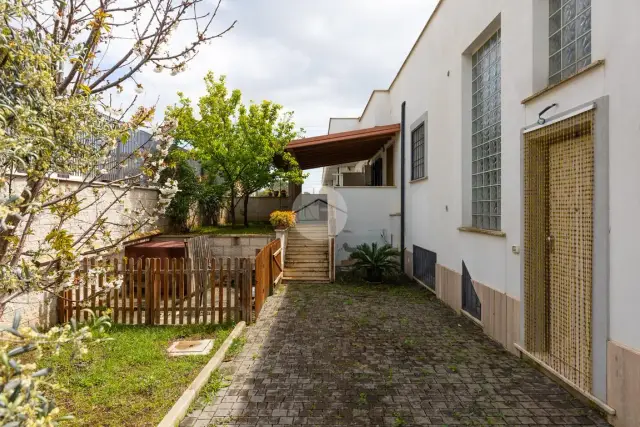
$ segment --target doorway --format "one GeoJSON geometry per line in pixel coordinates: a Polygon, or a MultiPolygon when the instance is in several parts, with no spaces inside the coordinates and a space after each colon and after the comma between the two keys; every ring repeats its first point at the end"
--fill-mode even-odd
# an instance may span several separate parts
{"type": "Polygon", "coordinates": [[[524,267],[525,347],[530,352],[583,391],[592,392],[592,331],[594,183],[594,111],[588,111],[525,134],[524,143],[524,267]]]}

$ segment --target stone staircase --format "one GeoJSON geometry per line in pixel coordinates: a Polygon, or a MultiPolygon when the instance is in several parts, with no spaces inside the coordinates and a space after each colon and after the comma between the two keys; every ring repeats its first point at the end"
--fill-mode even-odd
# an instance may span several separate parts
{"type": "Polygon", "coordinates": [[[288,282],[329,282],[329,262],[328,231],[326,222],[315,222],[313,223],[301,223],[294,227],[289,229],[287,240],[286,255],[284,271],[284,280],[288,282]]]}

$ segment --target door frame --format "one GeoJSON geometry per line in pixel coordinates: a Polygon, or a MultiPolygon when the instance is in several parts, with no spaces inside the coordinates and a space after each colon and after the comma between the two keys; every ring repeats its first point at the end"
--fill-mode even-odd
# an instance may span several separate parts
{"type": "MultiPolygon", "coordinates": [[[[525,226],[524,221],[524,207],[525,203],[524,180],[525,163],[524,154],[525,133],[553,124],[589,110],[594,109],[593,141],[594,150],[593,250],[592,255],[592,387],[591,394],[606,403],[607,399],[607,344],[609,337],[609,270],[610,266],[609,227],[609,95],[561,112],[547,119],[545,125],[532,124],[521,129],[520,140],[520,173],[521,177],[520,188],[520,241],[524,243],[525,226]]],[[[524,345],[525,329],[524,276],[524,265],[525,257],[521,255],[520,264],[520,339],[520,344],[524,345]]]]}

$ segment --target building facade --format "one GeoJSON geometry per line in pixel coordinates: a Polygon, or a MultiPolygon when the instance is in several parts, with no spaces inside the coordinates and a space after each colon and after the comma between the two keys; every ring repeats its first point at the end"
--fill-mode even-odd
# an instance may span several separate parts
{"type": "Polygon", "coordinates": [[[532,358],[610,413],[616,425],[637,426],[640,419],[640,292],[635,269],[640,231],[640,168],[633,166],[640,153],[640,86],[638,79],[640,40],[640,2],[633,0],[441,0],[389,88],[373,92],[360,118],[338,118],[330,120],[329,133],[335,137],[396,124],[402,125],[363,166],[362,159],[351,158],[344,165],[328,160],[323,181],[344,199],[349,212],[343,232],[353,237],[348,246],[377,236],[404,248],[404,269],[450,305],[481,323],[486,332],[511,351],[532,358]]]}

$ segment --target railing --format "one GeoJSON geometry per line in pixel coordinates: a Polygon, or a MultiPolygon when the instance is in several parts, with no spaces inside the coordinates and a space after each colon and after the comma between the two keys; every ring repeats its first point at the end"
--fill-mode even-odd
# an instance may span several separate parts
{"type": "Polygon", "coordinates": [[[268,296],[273,295],[274,289],[281,281],[283,276],[282,248],[280,239],[276,239],[263,248],[256,257],[256,271],[255,300],[255,315],[258,316],[268,296]]]}
{"type": "Polygon", "coordinates": [[[223,323],[243,320],[250,324],[252,320],[252,283],[251,258],[221,258],[217,259],[197,258],[164,258],[128,259],[124,258],[85,262],[75,277],[75,287],[59,293],[57,300],[58,322],[67,322],[74,318],[78,321],[87,319],[88,315],[83,309],[90,309],[100,315],[108,313],[115,323],[156,325],[160,324],[223,323]],[[122,278],[122,284],[115,289],[107,286],[117,278],[122,278]]]}

